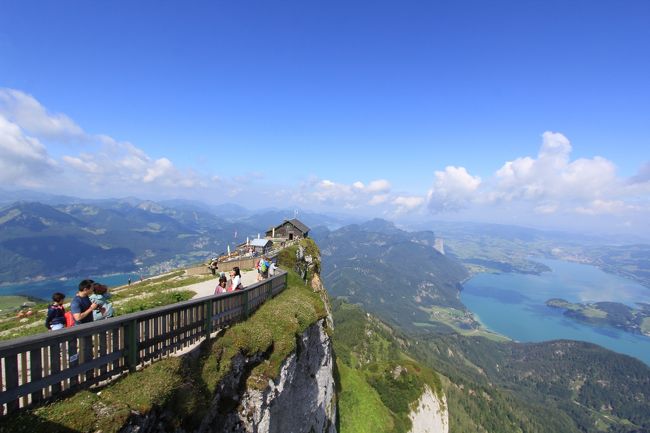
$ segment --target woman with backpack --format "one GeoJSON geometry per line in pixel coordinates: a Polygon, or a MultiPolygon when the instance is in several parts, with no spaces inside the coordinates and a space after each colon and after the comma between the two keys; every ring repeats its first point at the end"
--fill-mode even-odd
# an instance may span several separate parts
{"type": "Polygon", "coordinates": [[[57,292],[52,295],[53,302],[48,308],[47,313],[47,317],[45,323],[46,328],[50,330],[57,330],[65,328],[66,325],[65,310],[63,303],[65,296],[63,293],[57,292]]]}

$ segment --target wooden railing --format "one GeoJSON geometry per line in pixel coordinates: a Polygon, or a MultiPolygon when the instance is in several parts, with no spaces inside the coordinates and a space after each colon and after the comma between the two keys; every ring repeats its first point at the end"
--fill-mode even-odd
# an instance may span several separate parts
{"type": "Polygon", "coordinates": [[[212,332],[224,327],[244,320],[264,302],[283,290],[287,283],[287,272],[278,270],[275,276],[252,285],[240,291],[200,298],[52,332],[0,342],[0,413],[5,414],[40,403],[63,393],[71,393],[113,379],[128,370],[132,371],[154,361],[174,354],[209,337],[212,332]]]}

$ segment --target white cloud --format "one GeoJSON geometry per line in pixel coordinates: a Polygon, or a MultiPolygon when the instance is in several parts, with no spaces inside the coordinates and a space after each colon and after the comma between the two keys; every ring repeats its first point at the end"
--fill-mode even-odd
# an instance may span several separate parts
{"type": "Polygon", "coordinates": [[[146,183],[150,183],[165,176],[168,176],[174,173],[174,169],[173,165],[170,160],[166,158],[162,158],[157,160],[147,168],[146,173],[142,180],[146,183]]]}
{"type": "Polygon", "coordinates": [[[48,113],[46,109],[32,96],[18,90],[6,88],[0,88],[0,114],[29,133],[38,136],[51,139],[57,139],[66,141],[85,138],[84,132],[77,124],[64,114],[56,113],[48,113]]]}
{"type": "Polygon", "coordinates": [[[368,203],[369,205],[374,206],[385,203],[389,200],[390,196],[389,194],[378,194],[372,196],[368,203]]]}
{"type": "MultiPolygon", "coordinates": [[[[537,158],[523,157],[505,163],[495,174],[496,186],[489,196],[496,201],[510,201],[519,200],[535,202],[545,202],[566,203],[570,201],[588,202],[605,196],[617,185],[616,168],[612,162],[604,158],[596,156],[590,159],[582,158],[570,162],[570,155],[572,147],[568,139],[560,133],[546,132],[543,135],[543,142],[537,158]]],[[[557,205],[555,210],[559,210],[562,206],[557,205]]]]}
{"type": "MultiPolygon", "coordinates": [[[[57,176],[48,178],[47,187],[52,190],[84,194],[102,192],[110,194],[161,194],[161,187],[171,194],[186,190],[207,187],[215,183],[208,176],[202,177],[190,170],[180,171],[170,159],[163,157],[153,158],[141,149],[130,143],[116,140],[110,136],[88,134],[65,114],[50,112],[32,96],[18,90],[2,88],[0,94],[0,177],[5,185],[24,186],[28,185],[36,186],[39,176],[55,168],[59,169],[57,176]],[[63,154],[58,163],[49,153],[46,145],[54,149],[61,142],[84,141],[84,152],[77,154],[63,154]]],[[[70,149],[64,150],[59,148],[57,153],[68,153],[70,149]]]]}
{"type": "Polygon", "coordinates": [[[355,209],[366,205],[375,206],[388,202],[390,198],[390,183],[384,179],[371,180],[367,185],[360,181],[356,181],[351,184],[340,183],[327,179],[320,180],[316,179],[312,179],[301,187],[299,191],[294,195],[294,199],[301,203],[307,204],[315,202],[323,205],[334,206],[342,206],[347,209],[355,209]]]}
{"type": "Polygon", "coordinates": [[[46,148],[38,139],[25,135],[19,126],[11,122],[0,114],[0,182],[6,186],[12,186],[35,187],[39,186],[41,181],[57,169],[57,164],[49,155],[46,148]]]}
{"type": "Polygon", "coordinates": [[[395,214],[401,214],[411,212],[421,207],[425,202],[425,198],[420,196],[398,196],[393,200],[393,204],[396,205],[395,214]]]}
{"type": "Polygon", "coordinates": [[[638,174],[627,181],[617,176],[615,164],[600,156],[571,160],[572,144],[562,133],[546,131],[542,136],[542,143],[536,157],[524,156],[504,163],[491,178],[483,181],[478,177],[470,175],[464,167],[448,167],[443,171],[436,171],[434,183],[428,195],[429,209],[433,212],[456,211],[470,204],[479,205],[481,209],[497,211],[501,208],[517,209],[520,217],[526,208],[530,217],[534,219],[534,214],[549,216],[554,215],[620,215],[640,212],[647,208],[650,195],[650,162],[641,167],[638,174]]]}
{"type": "Polygon", "coordinates": [[[383,179],[378,179],[380,180],[375,180],[370,182],[366,189],[367,192],[372,193],[384,193],[390,190],[391,186],[389,182],[387,180],[383,179]]]}
{"type": "Polygon", "coordinates": [[[633,211],[639,209],[635,206],[626,204],[626,203],[620,200],[602,200],[598,199],[592,201],[585,206],[579,206],[574,209],[576,213],[588,215],[599,215],[606,214],[619,215],[631,210],[633,211]]]}
{"type": "Polygon", "coordinates": [[[481,183],[480,177],[470,175],[464,167],[447,166],[444,171],[436,171],[434,183],[427,195],[428,207],[434,213],[446,211],[456,211],[464,207],[475,198],[475,194],[481,183]]]}

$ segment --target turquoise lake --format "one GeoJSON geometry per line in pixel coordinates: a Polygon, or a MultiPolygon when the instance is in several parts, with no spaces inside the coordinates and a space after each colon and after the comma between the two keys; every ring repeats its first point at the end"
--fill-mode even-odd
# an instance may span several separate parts
{"type": "Polygon", "coordinates": [[[501,274],[478,274],[466,282],[461,293],[461,300],[487,328],[521,342],[535,342],[559,339],[581,340],[598,344],[611,350],[633,356],[650,365],[650,337],[628,333],[611,327],[595,327],[564,317],[561,310],[548,307],[544,303],[551,298],[560,298],[573,302],[586,302],[609,301],[620,302],[632,306],[637,302],[650,303],[650,289],[630,280],[603,272],[598,267],[555,260],[535,259],[551,268],[551,272],[533,275],[505,273],[501,274]]]}
{"type": "MultiPolygon", "coordinates": [[[[54,292],[63,292],[69,299],[74,296],[78,288],[78,284],[83,278],[78,278],[46,280],[28,283],[14,284],[4,285],[0,286],[0,295],[27,295],[49,301],[54,292]]],[[[139,274],[132,273],[126,274],[116,274],[97,277],[93,277],[94,280],[113,287],[127,284],[129,277],[135,282],[139,280],[139,274]]]]}

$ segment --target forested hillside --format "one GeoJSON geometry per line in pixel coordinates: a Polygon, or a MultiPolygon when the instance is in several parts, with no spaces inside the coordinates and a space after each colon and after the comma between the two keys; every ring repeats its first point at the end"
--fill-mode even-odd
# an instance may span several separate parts
{"type": "Polygon", "coordinates": [[[438,305],[464,309],[458,297],[460,282],[469,275],[460,263],[445,256],[433,248],[435,237],[434,232],[422,232],[410,233],[398,229],[392,224],[383,220],[374,220],[367,223],[347,226],[335,231],[317,230],[313,235],[321,250],[323,258],[323,276],[332,295],[343,297],[350,302],[363,304],[364,308],[404,327],[414,327],[414,323],[428,322],[430,317],[427,307],[438,305]]]}

